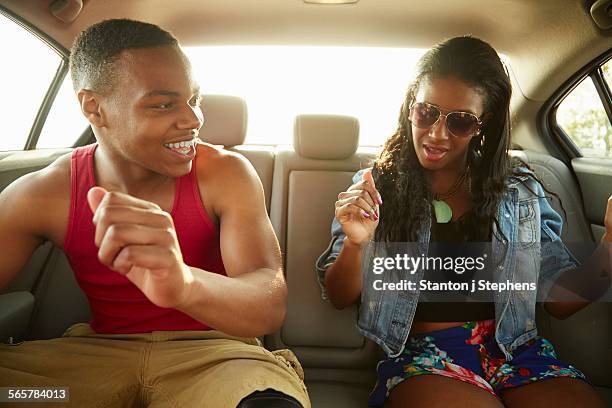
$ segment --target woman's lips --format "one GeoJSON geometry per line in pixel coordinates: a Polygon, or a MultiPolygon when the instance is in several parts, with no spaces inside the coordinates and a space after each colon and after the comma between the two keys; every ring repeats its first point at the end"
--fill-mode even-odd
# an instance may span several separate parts
{"type": "Polygon", "coordinates": [[[448,149],[440,146],[435,146],[424,144],[423,146],[423,150],[425,154],[426,159],[432,161],[438,161],[442,159],[448,152],[448,149]]]}

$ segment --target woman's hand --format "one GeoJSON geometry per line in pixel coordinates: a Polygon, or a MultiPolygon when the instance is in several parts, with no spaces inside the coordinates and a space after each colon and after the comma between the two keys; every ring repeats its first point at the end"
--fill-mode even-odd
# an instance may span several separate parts
{"type": "Polygon", "coordinates": [[[381,197],[377,190],[370,169],[363,174],[361,181],[350,186],[347,191],[340,193],[335,204],[335,216],[341,225],[346,238],[351,243],[363,247],[367,244],[372,237],[379,221],[379,205],[383,203],[381,197]]]}
{"type": "Polygon", "coordinates": [[[612,196],[610,196],[607,203],[607,206],[604,218],[605,232],[601,242],[612,243],[612,196]]]}

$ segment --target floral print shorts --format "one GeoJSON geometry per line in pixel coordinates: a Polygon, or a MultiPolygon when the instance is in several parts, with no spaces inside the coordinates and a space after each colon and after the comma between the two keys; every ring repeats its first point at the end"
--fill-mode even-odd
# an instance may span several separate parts
{"type": "Polygon", "coordinates": [[[495,341],[495,319],[485,321],[469,322],[461,326],[417,335],[409,337],[404,350],[398,357],[383,359],[377,365],[378,382],[370,395],[369,406],[381,406],[394,387],[406,379],[419,375],[432,374],[448,377],[475,385],[498,397],[504,389],[515,387],[550,378],[563,377],[577,378],[586,381],[584,374],[570,365],[559,361],[550,342],[543,338],[538,337],[515,349],[512,353],[513,359],[508,362],[495,341]]]}

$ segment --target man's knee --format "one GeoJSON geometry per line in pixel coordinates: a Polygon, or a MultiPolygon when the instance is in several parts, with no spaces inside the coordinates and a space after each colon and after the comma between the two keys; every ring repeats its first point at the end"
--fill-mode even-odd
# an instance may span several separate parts
{"type": "Polygon", "coordinates": [[[266,389],[267,390],[254,392],[243,399],[236,408],[303,408],[301,404],[294,398],[276,390],[266,389]]]}

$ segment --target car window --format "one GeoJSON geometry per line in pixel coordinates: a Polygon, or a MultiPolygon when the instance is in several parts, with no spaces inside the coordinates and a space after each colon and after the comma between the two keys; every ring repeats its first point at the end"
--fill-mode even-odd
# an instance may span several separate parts
{"type": "Polygon", "coordinates": [[[608,86],[608,88],[612,90],[612,60],[611,60],[602,66],[602,70],[604,78],[605,79],[608,86]]]}
{"type": "MultiPolygon", "coordinates": [[[[565,132],[578,148],[583,157],[612,158],[612,126],[604,108],[603,103],[591,77],[587,76],[566,96],[557,109],[556,116],[557,123],[565,132]]],[[[610,87],[611,82],[610,61],[601,67],[604,77],[610,87]]]]}
{"type": "Polygon", "coordinates": [[[360,124],[360,145],[379,146],[396,130],[399,113],[413,69],[424,50],[409,48],[283,46],[219,46],[215,47],[186,47],[185,51],[191,60],[194,72],[204,94],[224,94],[240,96],[246,100],[248,111],[248,126],[245,144],[291,144],[293,136],[293,120],[297,114],[312,113],[349,115],[358,117],[360,124]]]}
{"type": "Polygon", "coordinates": [[[0,43],[0,53],[3,57],[0,66],[0,87],[3,93],[0,103],[0,112],[2,112],[2,137],[0,137],[0,151],[24,149],[27,140],[38,111],[61,62],[61,57],[48,45],[24,28],[0,13],[0,38],[4,39],[0,43]]]}
{"type": "Polygon", "coordinates": [[[89,124],[82,113],[77,98],[73,89],[70,75],[66,75],[52,106],[39,138],[36,147],[39,148],[54,148],[71,147],[89,124]]]}

